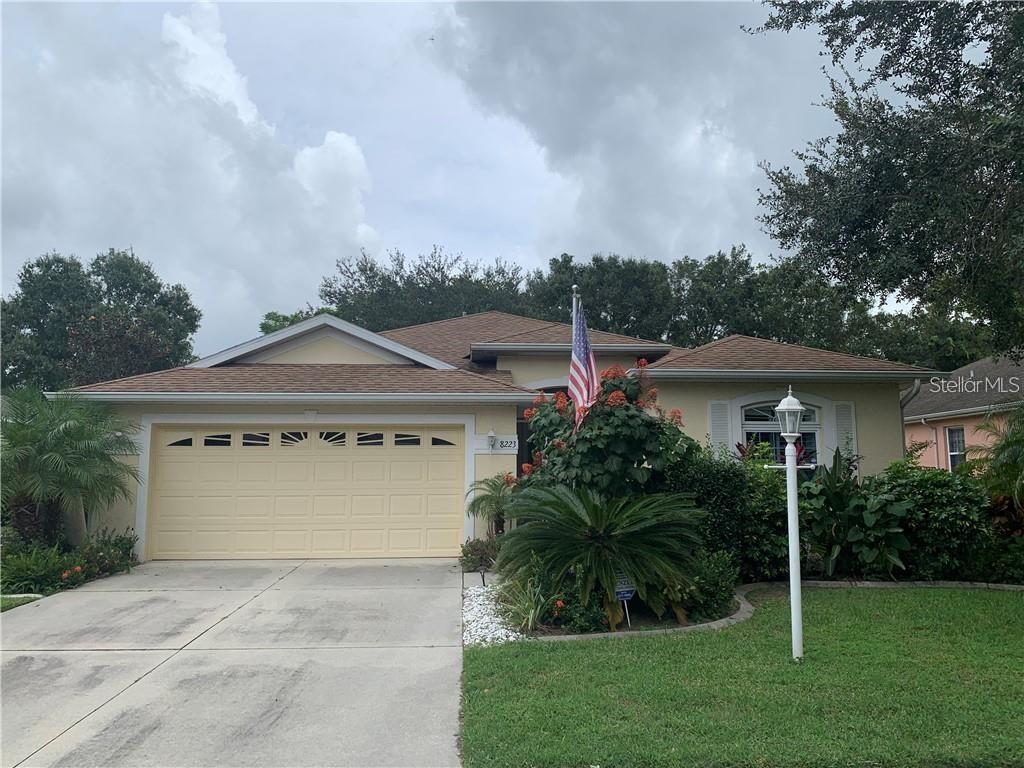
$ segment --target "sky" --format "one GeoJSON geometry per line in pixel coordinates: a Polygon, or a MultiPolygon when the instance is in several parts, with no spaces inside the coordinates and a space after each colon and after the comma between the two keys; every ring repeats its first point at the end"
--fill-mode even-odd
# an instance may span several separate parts
{"type": "Polygon", "coordinates": [[[204,315],[195,350],[204,355],[255,336],[262,314],[316,304],[319,284],[341,258],[399,250],[411,256],[438,246],[476,260],[504,259],[535,269],[559,254],[615,253],[665,261],[706,255],[744,242],[760,260],[780,251],[758,224],[757,189],[767,184],[758,163],[790,164],[793,150],[835,130],[830,113],[820,105],[827,86],[816,36],[809,32],[749,34],[767,15],[760,3],[220,4],[2,4],[2,286],[9,296],[22,263],[53,250],[87,260],[109,248],[131,248],[167,282],[185,284],[204,315]]]}

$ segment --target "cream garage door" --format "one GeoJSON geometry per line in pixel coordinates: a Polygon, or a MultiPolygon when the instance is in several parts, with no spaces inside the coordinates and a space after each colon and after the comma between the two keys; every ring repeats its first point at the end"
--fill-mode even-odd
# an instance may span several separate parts
{"type": "Polygon", "coordinates": [[[147,531],[148,557],[155,559],[434,556],[457,556],[463,535],[465,474],[463,427],[341,426],[180,427],[155,429],[147,531]]]}

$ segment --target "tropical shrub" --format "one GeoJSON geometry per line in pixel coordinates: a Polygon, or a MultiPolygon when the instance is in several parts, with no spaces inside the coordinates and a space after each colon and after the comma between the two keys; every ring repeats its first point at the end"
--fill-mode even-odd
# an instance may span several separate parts
{"type": "Polygon", "coordinates": [[[540,395],[525,415],[531,430],[530,444],[534,451],[532,463],[524,465],[523,473],[544,484],[588,488],[608,498],[623,497],[648,492],[659,483],[666,467],[697,451],[698,445],[681,430],[681,415],[677,410],[666,416],[657,406],[657,390],[649,386],[645,376],[629,376],[620,365],[601,372],[601,389],[596,402],[583,419],[578,431],[574,432],[575,418],[574,406],[562,392],[550,398],[540,395]]]}
{"type": "Polygon", "coordinates": [[[53,505],[61,510],[68,537],[74,544],[84,541],[91,515],[118,500],[129,498],[138,479],[138,470],[120,459],[136,452],[135,426],[102,406],[71,395],[61,395],[49,400],[38,391],[21,390],[4,395],[2,420],[0,424],[0,461],[3,479],[0,503],[7,510],[30,506],[38,510],[53,505]]]}
{"type": "Polygon", "coordinates": [[[622,610],[614,595],[618,575],[622,574],[636,586],[638,596],[656,611],[663,606],[662,593],[668,588],[687,585],[693,556],[703,543],[698,530],[704,514],[694,506],[692,496],[681,494],[661,494],[631,498],[606,499],[588,488],[574,490],[565,486],[548,487],[535,485],[516,494],[513,512],[518,521],[518,526],[506,534],[497,561],[498,571],[507,579],[520,581],[536,566],[550,577],[556,590],[564,588],[570,575],[578,576],[581,599],[586,603],[593,592],[602,601],[611,628],[615,629],[622,617],[622,610]]]}
{"type": "Polygon", "coordinates": [[[868,481],[858,482],[851,463],[836,450],[831,466],[820,465],[812,479],[801,486],[803,506],[813,543],[821,553],[826,575],[860,575],[883,574],[892,577],[894,568],[906,568],[899,554],[909,549],[910,544],[904,533],[903,525],[910,505],[910,501],[898,501],[878,484],[868,481]]]}
{"type": "Polygon", "coordinates": [[[36,547],[21,552],[5,556],[0,569],[0,582],[5,594],[36,593],[45,594],[82,583],[85,579],[81,565],[76,562],[74,557],[60,551],[59,547],[36,547]]]}
{"type": "Polygon", "coordinates": [[[788,566],[786,520],[785,482],[783,473],[763,467],[771,461],[769,445],[755,445],[741,462],[724,450],[701,450],[667,468],[664,486],[666,491],[691,493],[695,495],[697,505],[708,513],[703,528],[706,549],[728,553],[739,569],[741,579],[746,582],[772,580],[787,572],[788,566]]]}
{"type": "Polygon", "coordinates": [[[980,469],[983,481],[992,495],[1010,499],[1014,508],[1014,528],[1018,531],[1024,529],[1024,406],[1002,414],[993,413],[978,427],[978,431],[988,434],[993,442],[988,446],[972,446],[968,451],[971,466],[980,469]]]}
{"type": "Polygon", "coordinates": [[[534,555],[500,583],[497,603],[504,618],[514,627],[524,632],[532,632],[553,618],[553,608],[556,600],[555,587],[538,557],[534,555]]]}
{"type": "Polygon", "coordinates": [[[908,504],[907,516],[901,523],[911,547],[902,555],[909,576],[925,579],[962,579],[971,567],[971,562],[993,534],[988,512],[989,500],[983,486],[976,478],[939,469],[921,467],[912,460],[904,460],[890,465],[878,479],[878,487],[882,492],[908,504]]]}
{"type": "Polygon", "coordinates": [[[736,585],[739,578],[739,570],[728,553],[723,551],[713,552],[704,550],[697,553],[693,561],[689,585],[684,589],[681,603],[690,621],[705,621],[718,619],[728,613],[733,603],[736,585]]]}
{"type": "Polygon", "coordinates": [[[86,578],[94,578],[126,571],[135,563],[134,548],[138,538],[131,529],[118,533],[104,528],[90,537],[75,553],[83,566],[86,578]]]}
{"type": "Polygon", "coordinates": [[[517,478],[511,473],[504,473],[473,482],[467,494],[468,501],[466,511],[469,516],[484,520],[487,524],[488,536],[492,537],[503,529],[510,501],[517,484],[517,478]]]}
{"type": "Polygon", "coordinates": [[[498,554],[502,537],[498,537],[482,539],[478,538],[469,540],[462,545],[460,559],[460,564],[464,572],[475,572],[483,568],[489,571],[493,566],[498,554]]]}
{"type": "Polygon", "coordinates": [[[133,548],[137,539],[133,532],[115,533],[104,529],[92,537],[81,547],[65,552],[58,546],[24,546],[13,551],[4,550],[0,570],[0,587],[4,593],[32,592],[45,594],[63,589],[73,588],[91,579],[128,570],[134,562],[133,548]]]}
{"type": "Polygon", "coordinates": [[[993,535],[976,553],[964,578],[976,581],[1011,584],[1024,584],[1024,536],[1005,536],[993,535]]]}
{"type": "Polygon", "coordinates": [[[564,628],[568,633],[579,634],[606,631],[608,627],[608,620],[601,603],[591,595],[589,599],[584,600],[581,593],[581,575],[576,573],[571,580],[567,580],[562,590],[555,594],[551,607],[551,624],[564,628]]]}

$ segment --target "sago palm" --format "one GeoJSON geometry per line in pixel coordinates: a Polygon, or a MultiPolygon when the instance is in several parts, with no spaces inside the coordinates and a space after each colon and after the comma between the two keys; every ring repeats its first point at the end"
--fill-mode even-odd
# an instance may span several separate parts
{"type": "Polygon", "coordinates": [[[0,425],[0,461],[3,478],[0,500],[6,509],[11,505],[57,505],[61,510],[69,536],[80,541],[86,533],[90,516],[120,499],[130,499],[139,471],[121,459],[137,452],[133,435],[137,430],[130,422],[100,405],[83,400],[73,395],[60,395],[48,400],[39,391],[21,390],[4,395],[0,425]]]}
{"type": "Polygon", "coordinates": [[[693,556],[703,543],[698,529],[704,513],[694,507],[692,497],[685,494],[663,494],[607,500],[586,489],[575,490],[562,486],[530,488],[516,495],[512,511],[518,522],[517,527],[506,534],[498,559],[498,570],[508,578],[516,578],[529,572],[535,556],[557,586],[564,584],[570,573],[580,575],[581,598],[586,601],[593,592],[602,600],[612,628],[621,620],[614,594],[619,573],[634,584],[641,599],[656,604],[665,603],[664,590],[673,590],[688,583],[693,556]]]}
{"type": "Polygon", "coordinates": [[[508,507],[515,487],[515,478],[503,473],[473,482],[467,494],[468,502],[466,510],[467,515],[486,521],[489,536],[494,536],[499,521],[507,518],[508,507]]]}

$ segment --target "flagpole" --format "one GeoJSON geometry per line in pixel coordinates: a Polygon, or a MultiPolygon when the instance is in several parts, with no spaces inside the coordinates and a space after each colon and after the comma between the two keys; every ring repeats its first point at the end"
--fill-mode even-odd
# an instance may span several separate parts
{"type": "Polygon", "coordinates": [[[574,284],[572,286],[572,316],[571,318],[573,333],[575,332],[579,298],[579,289],[578,285],[574,284]]]}

